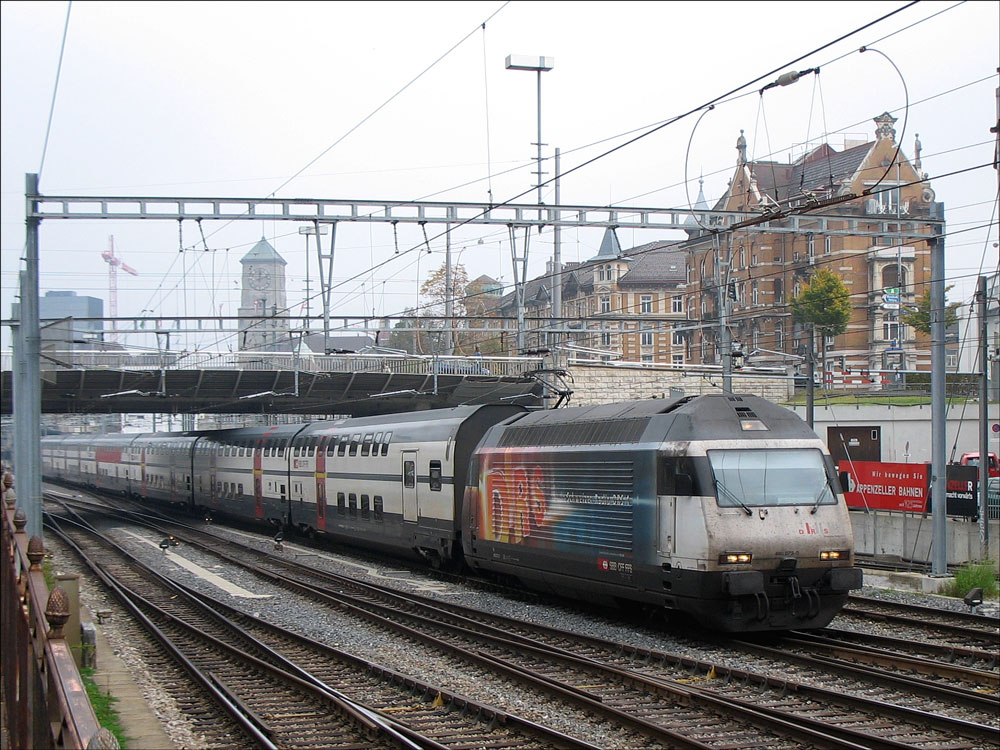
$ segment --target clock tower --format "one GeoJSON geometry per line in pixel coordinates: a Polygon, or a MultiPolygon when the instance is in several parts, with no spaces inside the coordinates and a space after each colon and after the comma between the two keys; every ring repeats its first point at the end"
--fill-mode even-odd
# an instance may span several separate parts
{"type": "Polygon", "coordinates": [[[241,301],[238,313],[240,318],[239,349],[263,351],[291,351],[286,292],[285,269],[287,263],[263,237],[241,260],[242,268],[241,301]]]}

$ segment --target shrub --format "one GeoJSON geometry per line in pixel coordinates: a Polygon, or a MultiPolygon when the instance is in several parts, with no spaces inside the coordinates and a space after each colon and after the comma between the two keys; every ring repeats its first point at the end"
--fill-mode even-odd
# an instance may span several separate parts
{"type": "Polygon", "coordinates": [[[974,588],[982,588],[984,597],[998,597],[997,570],[997,564],[991,561],[984,562],[969,564],[956,571],[954,580],[943,591],[946,595],[961,598],[974,588]]]}
{"type": "Polygon", "coordinates": [[[94,710],[99,724],[112,732],[118,740],[120,748],[126,750],[128,738],[123,727],[117,710],[114,705],[118,699],[101,690],[93,678],[94,670],[90,668],[80,669],[80,674],[94,710]]]}

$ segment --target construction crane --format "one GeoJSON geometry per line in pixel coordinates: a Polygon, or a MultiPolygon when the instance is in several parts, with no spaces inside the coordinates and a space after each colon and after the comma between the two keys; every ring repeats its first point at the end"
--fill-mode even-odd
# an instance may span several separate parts
{"type": "Polygon", "coordinates": [[[112,331],[109,336],[109,341],[117,341],[116,327],[117,309],[117,271],[119,267],[124,271],[134,276],[138,275],[137,271],[125,263],[115,254],[113,234],[109,239],[108,249],[101,254],[102,259],[109,265],[109,316],[111,320],[112,331]]]}

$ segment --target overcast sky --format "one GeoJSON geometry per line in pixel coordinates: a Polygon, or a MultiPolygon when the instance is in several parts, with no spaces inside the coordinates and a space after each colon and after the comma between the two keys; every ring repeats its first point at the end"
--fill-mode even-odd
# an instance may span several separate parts
{"type": "MultiPolygon", "coordinates": [[[[281,197],[465,201],[508,200],[534,185],[536,74],[503,69],[508,53],[554,56],[556,67],[542,77],[544,153],[560,147],[564,172],[645,129],[683,113],[776,69],[820,67],[821,73],[759,96],[760,82],[743,89],[700,120],[693,114],[563,178],[563,204],[681,207],[697,195],[700,174],[710,203],[722,194],[735,165],[738,131],[745,130],[750,158],[793,158],[809,144],[873,139],[873,117],[891,110],[907,156],[913,157],[913,135],[920,134],[923,166],[948,213],[947,265],[955,301],[971,296],[978,274],[997,270],[995,211],[998,175],[992,167],[996,100],[1000,3],[918,3],[791,66],[785,64],[906,4],[899,2],[720,3],[493,2],[459,3],[73,2],[41,183],[43,194],[281,197]],[[898,66],[906,85],[884,56],[857,52],[863,44],[878,48],[898,66]]],[[[109,274],[101,256],[113,234],[117,253],[141,275],[119,274],[119,315],[235,314],[239,303],[240,259],[263,233],[288,262],[289,302],[303,300],[306,248],[294,225],[275,222],[205,223],[206,253],[196,225],[171,222],[47,222],[41,228],[41,290],[66,289],[107,299],[109,274]]],[[[39,171],[67,10],[66,3],[4,2],[0,8],[2,43],[2,316],[8,318],[24,251],[24,173],[39,171]]],[[[433,253],[395,253],[391,227],[361,223],[338,228],[333,315],[394,314],[416,305],[418,283],[443,262],[444,240],[431,241],[433,253]]],[[[453,248],[470,274],[513,280],[505,228],[464,227],[453,232],[453,248]]],[[[563,260],[587,260],[598,251],[602,229],[563,231],[563,260]]],[[[530,276],[541,273],[552,248],[552,232],[532,236],[530,276]]],[[[620,229],[619,238],[625,248],[672,235],[620,229]]],[[[398,242],[404,252],[424,241],[418,226],[400,224],[398,242]]],[[[188,346],[224,350],[235,342],[201,338],[188,346]]]]}

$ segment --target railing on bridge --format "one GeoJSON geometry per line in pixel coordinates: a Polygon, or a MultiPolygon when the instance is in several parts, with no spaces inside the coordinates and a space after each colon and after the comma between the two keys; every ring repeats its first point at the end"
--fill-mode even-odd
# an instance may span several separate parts
{"type": "MultiPolygon", "coordinates": [[[[221,352],[202,351],[186,352],[103,351],[91,350],[53,351],[44,350],[42,354],[41,370],[66,369],[151,370],[224,370],[295,371],[315,373],[347,373],[370,372],[423,375],[442,374],[481,376],[516,377],[542,366],[541,357],[442,356],[397,354],[325,354],[253,351],[221,352]]],[[[3,352],[0,361],[3,370],[12,371],[12,352],[3,352]]]]}
{"type": "Polygon", "coordinates": [[[4,486],[0,546],[3,585],[0,597],[0,617],[2,625],[3,680],[5,711],[11,748],[118,748],[117,739],[107,730],[100,727],[82,681],[73,655],[62,629],[69,616],[69,606],[65,592],[57,586],[49,593],[41,565],[45,553],[41,537],[34,536],[29,540],[25,532],[26,518],[23,510],[15,508],[15,491],[4,486]]]}

